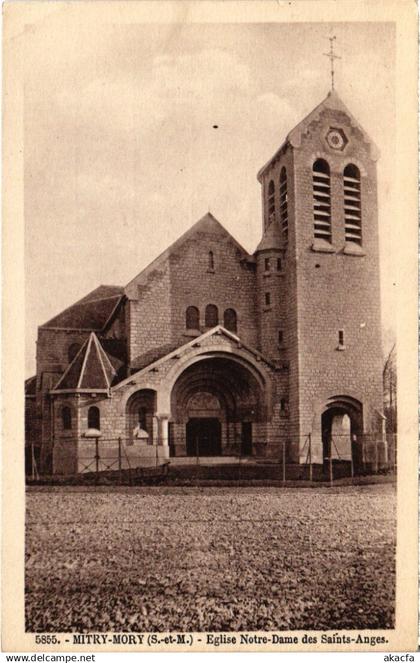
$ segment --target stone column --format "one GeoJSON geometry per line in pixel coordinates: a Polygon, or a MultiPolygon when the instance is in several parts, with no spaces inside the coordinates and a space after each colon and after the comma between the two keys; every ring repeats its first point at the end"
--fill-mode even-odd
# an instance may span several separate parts
{"type": "Polygon", "coordinates": [[[155,414],[158,427],[158,436],[157,443],[159,446],[159,456],[165,458],[169,458],[169,445],[168,426],[168,422],[170,414],[163,413],[155,414]]]}
{"type": "Polygon", "coordinates": [[[153,446],[157,446],[159,443],[159,419],[157,415],[155,415],[157,414],[153,415],[152,424],[152,434],[151,438],[152,444],[153,446]]]}

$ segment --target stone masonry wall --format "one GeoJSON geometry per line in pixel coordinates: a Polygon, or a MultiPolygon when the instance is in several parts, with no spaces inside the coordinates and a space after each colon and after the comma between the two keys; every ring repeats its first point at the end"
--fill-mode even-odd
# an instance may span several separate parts
{"type": "Polygon", "coordinates": [[[295,230],[296,222],[295,208],[296,204],[296,184],[293,163],[293,154],[290,146],[285,146],[278,158],[264,174],[262,182],[263,212],[263,225],[268,224],[268,187],[271,179],[275,185],[275,222],[281,226],[279,181],[282,168],[286,167],[287,181],[288,225],[288,241],[284,243],[283,251],[280,256],[282,260],[282,274],[266,275],[263,267],[264,261],[260,258],[259,281],[260,294],[259,298],[261,335],[266,338],[261,343],[267,353],[270,347],[277,350],[279,359],[286,362],[289,367],[287,384],[284,389],[284,395],[287,400],[288,413],[287,426],[290,439],[288,445],[288,457],[297,458],[299,443],[299,408],[298,365],[299,361],[297,327],[297,275],[296,234],[295,230]],[[264,292],[269,288],[274,294],[276,306],[274,310],[264,310],[264,292]],[[278,332],[281,328],[283,332],[283,345],[278,344],[278,332]]]}
{"type": "Polygon", "coordinates": [[[253,347],[257,346],[255,286],[255,273],[254,266],[242,260],[243,256],[227,234],[216,228],[197,233],[170,256],[170,292],[172,331],[172,338],[175,345],[181,345],[191,340],[191,333],[186,330],[185,312],[188,306],[196,306],[200,313],[200,332],[206,331],[205,320],[205,309],[207,304],[217,305],[219,317],[218,323],[223,325],[223,314],[226,309],[233,308],[237,315],[238,334],[243,342],[253,347]],[[209,251],[213,252],[214,269],[209,268],[209,251]]]}
{"type": "Polygon", "coordinates": [[[146,277],[140,276],[130,287],[129,296],[128,349],[130,362],[153,349],[170,344],[172,339],[172,328],[170,290],[170,279],[169,262],[165,261],[162,265],[148,273],[146,277]]]}
{"type": "Polygon", "coordinates": [[[350,395],[363,403],[365,430],[370,431],[375,424],[375,408],[382,411],[382,361],[376,180],[376,167],[370,156],[370,149],[359,129],[355,128],[344,114],[333,111],[324,111],[319,120],[312,123],[302,141],[301,147],[294,149],[294,170],[296,185],[296,243],[297,275],[296,300],[298,318],[295,332],[298,368],[299,412],[300,434],[306,434],[315,426],[321,426],[314,419],[319,401],[339,394],[350,395]],[[331,169],[332,231],[332,244],[335,253],[323,253],[312,250],[313,230],[312,165],[319,157],[327,159],[331,169]],[[354,163],[361,172],[362,227],[362,247],[366,256],[344,255],[344,205],[342,173],[347,163],[354,163]],[[329,125],[343,128],[349,138],[349,144],[343,153],[337,153],[327,147],[324,137],[329,125]],[[344,350],[337,350],[339,329],[344,331],[344,350]]]}

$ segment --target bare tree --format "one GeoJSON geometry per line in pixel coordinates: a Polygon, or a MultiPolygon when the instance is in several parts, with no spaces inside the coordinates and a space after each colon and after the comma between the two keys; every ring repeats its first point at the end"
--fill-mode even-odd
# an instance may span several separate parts
{"type": "Polygon", "coordinates": [[[396,359],[396,345],[394,342],[385,360],[383,371],[384,406],[384,412],[387,418],[386,425],[386,431],[389,433],[397,433],[397,382],[396,359]]]}

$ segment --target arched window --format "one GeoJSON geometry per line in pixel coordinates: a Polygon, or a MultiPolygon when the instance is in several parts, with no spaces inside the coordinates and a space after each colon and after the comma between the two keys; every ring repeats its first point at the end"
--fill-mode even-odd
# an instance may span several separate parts
{"type": "Polygon", "coordinates": [[[345,167],[343,174],[344,196],[344,210],[345,232],[345,238],[346,242],[352,242],[360,244],[362,239],[361,222],[361,196],[360,173],[359,169],[354,164],[350,164],[345,167]]]}
{"type": "Polygon", "coordinates": [[[61,411],[62,423],[63,429],[68,430],[72,428],[72,415],[70,407],[66,406],[64,406],[61,411]]]}
{"type": "Polygon", "coordinates": [[[189,306],[186,310],[186,329],[199,330],[199,311],[197,307],[193,306],[189,306]]]}
{"type": "Polygon", "coordinates": [[[270,180],[268,187],[268,213],[269,221],[270,221],[275,212],[275,188],[274,181],[270,180]]]}
{"type": "Polygon", "coordinates": [[[88,428],[92,428],[95,429],[100,430],[100,412],[99,408],[95,406],[91,406],[88,411],[88,428]]]}
{"type": "Polygon", "coordinates": [[[287,176],[286,169],[284,166],[281,171],[280,178],[280,217],[284,240],[287,241],[288,237],[288,207],[287,184],[287,176]]]}
{"type": "Polygon", "coordinates": [[[208,256],[208,268],[209,270],[214,271],[214,253],[211,251],[209,251],[208,256]]]}
{"type": "Polygon", "coordinates": [[[314,222],[314,238],[323,239],[331,243],[331,201],[330,178],[330,169],[328,164],[325,160],[319,159],[313,164],[313,200],[314,222]]]}
{"type": "Polygon", "coordinates": [[[210,304],[206,306],[205,313],[205,326],[208,327],[214,327],[218,325],[218,307],[212,304],[210,304]]]}
{"type": "Polygon", "coordinates": [[[237,331],[237,315],[235,310],[231,308],[229,308],[225,310],[224,315],[224,327],[229,331],[236,333],[237,331]]]}
{"type": "Polygon", "coordinates": [[[68,362],[71,363],[80,350],[81,345],[78,343],[74,343],[69,346],[68,351],[68,362]]]}

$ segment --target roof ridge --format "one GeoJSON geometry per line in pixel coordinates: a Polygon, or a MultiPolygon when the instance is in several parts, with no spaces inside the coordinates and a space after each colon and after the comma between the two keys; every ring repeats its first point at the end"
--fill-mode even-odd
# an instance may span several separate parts
{"type": "Polygon", "coordinates": [[[244,255],[248,256],[250,255],[246,250],[224,226],[221,222],[216,219],[211,212],[208,212],[199,219],[174,241],[163,251],[147,265],[132,279],[128,283],[124,289],[125,294],[128,288],[141,276],[146,276],[153,268],[157,268],[172,251],[186,241],[196,231],[199,224],[203,224],[209,218],[214,222],[226,233],[236,246],[244,255]]]}
{"type": "Polygon", "coordinates": [[[92,338],[95,334],[92,331],[89,336],[89,337],[85,354],[80,372],[79,377],[76,388],[79,389],[81,384],[83,375],[86,367],[87,359],[90,349],[92,338]]]}
{"type": "Polygon", "coordinates": [[[82,391],[108,391],[111,387],[112,381],[117,372],[111,362],[98,337],[94,331],[92,331],[67,368],[54,387],[53,391],[79,392],[82,391]],[[99,363],[101,376],[100,381],[105,380],[106,388],[90,386],[87,374],[88,365],[92,360],[95,364],[99,363]],[[70,381],[70,385],[65,385],[65,381],[69,373],[76,366],[77,371],[70,381]],[[81,359],[83,361],[78,369],[78,363],[81,359]],[[86,379],[88,385],[82,385],[86,379]],[[63,388],[59,386],[64,384],[63,388]]]}
{"type": "Polygon", "coordinates": [[[122,293],[100,297],[96,299],[90,299],[86,301],[75,302],[72,306],[77,306],[75,305],[82,306],[86,305],[100,301],[104,301],[105,300],[123,297],[124,293],[122,291],[122,293]]]}
{"type": "Polygon", "coordinates": [[[79,357],[80,353],[84,351],[87,346],[89,339],[86,339],[79,349],[78,351],[72,360],[67,367],[63,374],[59,379],[54,388],[54,390],[58,389],[58,388],[60,384],[65,378],[78,357],[79,357]]]}
{"type": "Polygon", "coordinates": [[[101,343],[96,334],[93,334],[94,338],[93,340],[95,345],[96,351],[98,355],[102,368],[108,388],[108,390],[111,386],[111,382],[108,378],[108,374],[104,365],[103,357],[104,355],[111,369],[112,374],[116,376],[116,372],[109,359],[101,343]]]}
{"type": "Polygon", "coordinates": [[[86,331],[98,331],[104,328],[108,323],[110,318],[114,313],[116,308],[119,304],[124,296],[124,288],[119,286],[121,292],[105,295],[107,294],[99,295],[93,298],[89,299],[89,295],[97,290],[97,288],[87,295],[67,307],[38,327],[46,329],[52,328],[63,329],[82,329],[86,331]],[[98,314],[94,309],[95,306],[102,307],[102,312],[98,314]],[[107,315],[105,322],[103,322],[104,314],[107,315]],[[80,323],[75,325],[75,318],[80,323]],[[112,305],[112,309],[109,314],[108,310],[112,305]],[[60,323],[63,319],[67,324],[60,323]],[[90,306],[93,312],[89,311],[90,306]]]}
{"type": "MultiPolygon", "coordinates": [[[[120,286],[108,285],[101,284],[96,287],[88,293],[74,302],[69,308],[76,305],[85,303],[84,300],[92,294],[101,288],[116,288],[120,290],[120,293],[116,293],[108,295],[98,297],[98,299],[106,298],[124,294],[124,287],[120,286]]],[[[94,301],[93,299],[88,301],[94,301]]]]}

